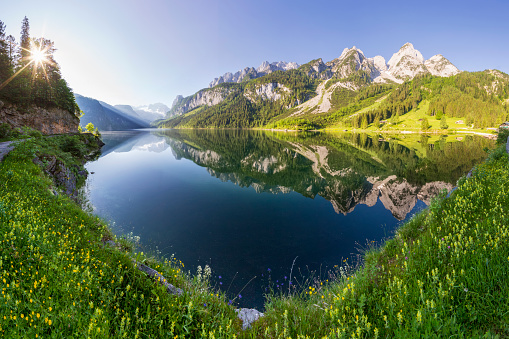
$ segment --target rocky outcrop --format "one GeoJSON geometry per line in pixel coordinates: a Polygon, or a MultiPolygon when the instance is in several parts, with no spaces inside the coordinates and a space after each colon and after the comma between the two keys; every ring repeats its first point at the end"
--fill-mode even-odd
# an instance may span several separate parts
{"type": "Polygon", "coordinates": [[[319,79],[326,80],[331,78],[333,74],[329,66],[325,64],[321,58],[313,60],[306,64],[299,67],[300,70],[310,77],[315,79],[319,79]]]}
{"type": "MultiPolygon", "coordinates": [[[[41,167],[44,171],[53,181],[55,186],[61,188],[62,193],[70,197],[74,200],[77,200],[78,194],[77,181],[78,183],[78,176],[87,177],[89,173],[84,169],[80,169],[77,165],[74,172],[69,168],[66,167],[64,163],[53,155],[41,155],[34,158],[33,162],[41,167]]],[[[52,189],[54,194],[58,194],[56,190],[52,189]]]]}
{"type": "Polygon", "coordinates": [[[252,102],[256,102],[258,100],[267,100],[276,101],[281,99],[285,93],[289,93],[292,91],[284,85],[277,83],[267,83],[265,84],[257,84],[254,89],[247,89],[244,93],[245,97],[252,102]]]}
{"type": "MultiPolygon", "coordinates": [[[[201,106],[213,106],[221,103],[231,94],[240,89],[223,86],[220,86],[212,89],[204,89],[191,96],[185,98],[179,95],[174,101],[172,107],[168,113],[168,117],[181,115],[201,106]]],[[[292,93],[290,89],[283,85],[278,83],[266,83],[264,84],[257,84],[251,87],[246,88],[243,94],[246,98],[252,102],[267,100],[275,101],[283,98],[286,93],[292,93]]]]}
{"type": "Polygon", "coordinates": [[[395,53],[387,63],[389,67],[388,72],[392,75],[398,79],[403,80],[407,80],[412,78],[419,74],[426,73],[428,72],[424,64],[424,59],[421,53],[415,49],[411,43],[405,43],[397,53],[395,53]]]}
{"type": "Polygon", "coordinates": [[[425,65],[427,69],[432,75],[446,77],[452,76],[459,73],[459,69],[454,66],[450,61],[440,54],[438,54],[425,61],[425,65]]]}
{"type": "Polygon", "coordinates": [[[285,71],[298,68],[300,66],[294,62],[285,62],[283,61],[270,63],[267,61],[265,61],[256,69],[252,67],[247,67],[232,74],[233,73],[228,72],[210,82],[209,86],[210,88],[214,87],[219,84],[224,83],[230,82],[237,83],[251,79],[255,79],[278,70],[285,71]]]}
{"type": "MultiPolygon", "coordinates": [[[[356,47],[345,48],[339,57],[325,64],[321,58],[313,60],[301,66],[295,63],[279,62],[271,63],[265,62],[256,69],[252,67],[247,67],[235,73],[226,73],[222,76],[213,80],[209,85],[210,89],[202,90],[191,96],[185,98],[179,95],[174,101],[171,109],[166,117],[179,116],[202,105],[212,106],[223,102],[232,91],[240,90],[240,86],[220,86],[221,84],[246,82],[276,71],[285,71],[296,69],[312,78],[323,80],[335,79],[335,84],[326,88],[322,85],[317,87],[317,96],[309,95],[290,104],[286,103],[286,108],[298,106],[291,116],[297,116],[305,112],[312,113],[321,113],[330,111],[330,98],[332,94],[339,86],[353,90],[357,90],[361,85],[356,81],[367,74],[371,82],[378,83],[402,83],[420,74],[430,73],[436,76],[449,76],[457,74],[459,70],[442,55],[436,55],[425,61],[422,55],[411,43],[407,43],[386,62],[383,56],[366,57],[362,51],[356,47]],[[353,75],[357,76],[349,79],[353,75]]],[[[285,93],[292,92],[280,84],[273,83],[257,84],[255,90],[248,88],[243,95],[252,102],[259,100],[280,100],[285,93]]]]}
{"type": "Polygon", "coordinates": [[[251,324],[260,318],[264,316],[264,314],[260,312],[255,309],[242,308],[240,309],[236,309],[237,314],[239,319],[243,321],[242,329],[245,330],[249,328],[251,328],[251,324]]]}
{"type": "Polygon", "coordinates": [[[152,278],[165,288],[166,288],[167,293],[174,295],[178,295],[179,296],[183,294],[183,290],[174,286],[167,281],[166,278],[157,271],[143,264],[136,261],[135,262],[135,263],[138,269],[139,270],[145,273],[150,277],[152,278]]]}
{"type": "Polygon", "coordinates": [[[175,116],[185,114],[185,113],[203,105],[210,106],[216,105],[224,101],[227,96],[231,93],[237,89],[222,87],[217,87],[219,88],[201,90],[192,96],[184,98],[180,95],[176,97],[172,106],[172,107],[168,113],[169,116],[175,116]]]}
{"type": "Polygon", "coordinates": [[[44,108],[33,105],[26,107],[5,103],[0,108],[0,123],[7,123],[13,128],[19,128],[26,126],[40,131],[44,134],[54,134],[73,133],[78,131],[79,119],[78,117],[68,111],[57,108],[44,108]]]}
{"type": "Polygon", "coordinates": [[[10,145],[14,142],[10,141],[6,141],[8,142],[1,142],[0,145],[0,163],[6,155],[12,150],[15,149],[13,148],[15,147],[10,145]]]}

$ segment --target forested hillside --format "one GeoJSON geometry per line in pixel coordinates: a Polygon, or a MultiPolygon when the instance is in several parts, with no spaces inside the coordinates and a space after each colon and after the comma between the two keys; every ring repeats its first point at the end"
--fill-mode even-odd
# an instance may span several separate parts
{"type": "Polygon", "coordinates": [[[428,75],[417,77],[410,82],[406,82],[394,89],[381,105],[365,113],[357,115],[350,120],[353,127],[360,127],[364,124],[379,123],[383,120],[391,118],[396,124],[401,116],[416,108],[424,100],[429,101],[428,115],[439,120],[445,116],[459,118],[464,118],[467,125],[473,125],[479,128],[484,128],[498,125],[506,120],[509,114],[509,107],[506,102],[509,97],[509,76],[501,72],[490,70],[476,73],[464,72],[448,78],[428,75]]]}
{"type": "Polygon", "coordinates": [[[221,95],[227,94],[220,103],[212,105],[205,104],[184,113],[159,122],[158,127],[168,128],[175,127],[208,128],[240,128],[263,127],[276,117],[286,112],[289,108],[307,100],[315,94],[317,82],[299,70],[292,70],[288,71],[276,71],[265,76],[242,83],[223,83],[211,89],[206,89],[186,98],[182,98],[179,103],[181,107],[186,107],[198,97],[206,97],[211,92],[215,99],[221,95]]]}
{"type": "Polygon", "coordinates": [[[76,103],[72,91],[60,74],[60,68],[54,58],[55,47],[53,42],[45,38],[36,38],[30,37],[30,28],[28,19],[24,17],[22,24],[21,35],[18,43],[13,35],[7,35],[5,24],[0,20],[0,100],[13,104],[27,106],[33,104],[45,108],[57,107],[79,116],[79,108],[76,103]]]}
{"type": "MultiPolygon", "coordinates": [[[[465,119],[464,124],[478,128],[497,127],[509,117],[509,75],[495,70],[476,72],[464,72],[448,77],[434,76],[430,74],[423,74],[401,84],[391,83],[373,83],[366,72],[358,70],[343,78],[335,76],[328,80],[319,80],[306,74],[311,72],[304,67],[289,71],[278,71],[240,84],[224,83],[219,86],[229,87],[229,93],[219,104],[201,105],[181,115],[162,121],[158,127],[215,128],[249,128],[254,127],[300,129],[320,129],[338,125],[348,127],[365,129],[369,126],[379,128],[397,125],[406,114],[422,107],[426,102],[426,115],[439,121],[443,117],[465,119]],[[316,106],[301,109],[299,105],[317,95],[316,90],[321,81],[323,85],[322,96],[316,106]],[[330,102],[328,110],[324,112],[315,109],[324,99],[330,102]],[[262,90],[272,83],[272,97],[262,90]]],[[[441,128],[448,128],[444,118],[441,128]]],[[[182,100],[192,100],[191,96],[182,100]]],[[[217,87],[207,91],[214,91],[217,87]]]]}

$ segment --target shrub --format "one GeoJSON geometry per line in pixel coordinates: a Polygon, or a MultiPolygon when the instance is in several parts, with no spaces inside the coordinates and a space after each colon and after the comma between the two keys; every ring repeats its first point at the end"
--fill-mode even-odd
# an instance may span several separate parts
{"type": "Polygon", "coordinates": [[[8,138],[11,134],[11,130],[12,132],[10,125],[6,123],[1,123],[0,126],[0,138],[8,138]]]}
{"type": "Polygon", "coordinates": [[[497,144],[504,144],[506,143],[509,136],[509,129],[499,129],[498,135],[497,138],[497,144]]]}

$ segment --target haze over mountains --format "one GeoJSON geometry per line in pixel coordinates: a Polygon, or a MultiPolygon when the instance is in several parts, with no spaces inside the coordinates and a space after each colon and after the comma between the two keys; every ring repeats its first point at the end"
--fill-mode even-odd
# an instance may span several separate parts
{"type": "Polygon", "coordinates": [[[345,48],[339,57],[327,62],[319,58],[302,65],[292,62],[264,62],[257,68],[247,67],[234,73],[229,72],[213,80],[208,87],[186,97],[178,94],[170,108],[160,103],[141,107],[125,105],[113,106],[103,103],[94,106],[128,119],[130,123],[116,119],[98,122],[100,130],[125,129],[134,122],[137,127],[150,125],[167,128],[250,128],[255,127],[285,129],[320,129],[338,125],[364,129],[371,127],[381,128],[381,123],[390,126],[407,113],[421,109],[421,113],[431,117],[440,112],[438,120],[444,115],[465,120],[469,126],[494,127],[508,117],[509,76],[498,71],[462,72],[440,53],[426,60],[411,43],[406,43],[387,60],[382,56],[367,57],[358,47],[345,48]],[[496,100],[489,99],[494,95],[496,100]]]}
{"type": "Polygon", "coordinates": [[[90,122],[101,131],[124,130],[150,127],[152,121],[163,118],[165,111],[170,110],[167,106],[161,103],[152,104],[147,106],[133,107],[129,105],[113,105],[94,99],[75,94],[76,101],[84,114],[80,120],[80,125],[83,129],[90,122]]]}

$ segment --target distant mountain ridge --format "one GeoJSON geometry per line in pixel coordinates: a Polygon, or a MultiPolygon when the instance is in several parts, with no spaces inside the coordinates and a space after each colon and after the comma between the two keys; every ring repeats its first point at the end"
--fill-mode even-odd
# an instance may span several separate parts
{"type": "MultiPolygon", "coordinates": [[[[344,78],[359,70],[368,72],[372,81],[381,83],[394,82],[399,83],[412,78],[419,74],[430,73],[436,76],[450,76],[461,72],[451,62],[440,54],[434,56],[425,61],[420,52],[410,43],[406,43],[386,62],[384,57],[378,55],[368,59],[362,51],[354,46],[350,48],[345,48],[339,57],[325,64],[321,58],[312,61],[304,66],[309,76],[326,80],[333,77],[344,78]]],[[[219,84],[227,82],[238,83],[263,76],[278,70],[285,71],[298,68],[302,66],[294,62],[288,62],[284,61],[269,63],[265,60],[256,70],[252,67],[247,67],[232,74],[228,72],[210,82],[209,87],[211,88],[219,84]]]]}
{"type": "Polygon", "coordinates": [[[150,105],[132,107],[135,112],[143,119],[150,122],[163,118],[170,109],[168,106],[162,103],[148,104],[150,105]]]}
{"type": "Polygon", "coordinates": [[[84,114],[80,120],[80,125],[83,129],[89,123],[91,123],[101,131],[125,130],[149,127],[149,123],[140,119],[140,118],[125,112],[129,111],[126,107],[122,106],[122,110],[113,106],[101,101],[75,94],[75,98],[78,105],[84,114]]]}
{"type": "Polygon", "coordinates": [[[233,74],[228,72],[210,82],[209,86],[210,88],[222,83],[228,82],[239,83],[243,81],[258,78],[270,73],[274,72],[278,70],[285,71],[298,68],[300,65],[294,62],[285,62],[283,61],[270,63],[267,61],[265,61],[256,69],[252,67],[247,67],[242,70],[240,70],[233,74]]]}
{"type": "MultiPolygon", "coordinates": [[[[210,83],[212,87],[203,89],[187,97],[177,95],[165,118],[154,123],[159,127],[174,128],[250,128],[255,127],[298,130],[303,129],[319,129],[337,125],[364,129],[370,126],[378,128],[397,126],[399,118],[409,112],[419,112],[418,122],[424,119],[424,114],[439,121],[443,115],[465,119],[467,126],[493,127],[509,118],[509,76],[501,72],[486,71],[478,72],[462,72],[440,53],[426,60],[411,43],[406,43],[387,60],[381,56],[368,57],[357,47],[345,48],[339,57],[327,62],[319,58],[302,65],[288,62],[264,63],[257,69],[248,67],[234,74],[228,73],[210,83]]],[[[412,128],[416,130],[416,122],[412,120],[412,128]]],[[[448,128],[447,123],[442,123],[443,128],[448,128]]]]}

